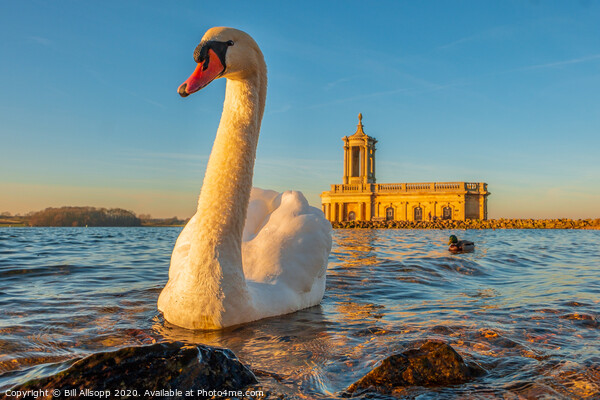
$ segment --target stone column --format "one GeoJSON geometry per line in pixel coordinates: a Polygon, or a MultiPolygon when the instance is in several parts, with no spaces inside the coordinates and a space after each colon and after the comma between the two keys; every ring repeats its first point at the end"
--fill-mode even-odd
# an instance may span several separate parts
{"type": "Polygon", "coordinates": [[[365,177],[366,178],[365,183],[368,182],[370,175],[370,151],[368,147],[366,147],[365,150],[366,157],[365,162],[365,168],[366,172],[365,177]]]}
{"type": "Polygon", "coordinates": [[[349,173],[348,169],[349,147],[347,144],[344,147],[344,155],[343,174],[343,184],[348,184],[348,177],[349,173]]]}
{"type": "Polygon", "coordinates": [[[373,151],[371,150],[369,150],[369,156],[368,161],[369,159],[368,168],[368,174],[370,179],[373,180],[374,176],[374,170],[373,151]]]}
{"type": "Polygon", "coordinates": [[[485,196],[483,195],[479,195],[479,219],[483,220],[484,218],[485,220],[485,196]]]}
{"type": "Polygon", "coordinates": [[[361,148],[363,156],[364,156],[363,161],[362,159],[363,163],[361,166],[362,170],[363,184],[366,184],[368,180],[368,161],[369,155],[368,153],[366,144],[364,144],[361,148]]]}
{"type": "Polygon", "coordinates": [[[354,169],[353,167],[354,163],[355,155],[353,150],[355,146],[350,146],[349,150],[348,165],[349,177],[354,177],[354,169]]]}
{"type": "Polygon", "coordinates": [[[364,149],[361,145],[361,147],[359,147],[359,177],[361,178],[361,182],[364,175],[364,149]]]}
{"type": "Polygon", "coordinates": [[[375,148],[373,145],[373,153],[372,157],[373,169],[373,182],[376,182],[376,167],[375,152],[375,148]]]}
{"type": "Polygon", "coordinates": [[[481,218],[482,220],[486,220],[487,218],[487,210],[486,197],[484,196],[482,196],[482,213],[481,218]]]}

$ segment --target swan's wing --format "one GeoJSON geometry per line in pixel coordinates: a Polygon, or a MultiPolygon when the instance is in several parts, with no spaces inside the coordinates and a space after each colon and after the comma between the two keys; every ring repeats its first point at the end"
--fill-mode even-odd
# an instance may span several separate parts
{"type": "Polygon", "coordinates": [[[280,205],[281,199],[280,193],[270,190],[264,190],[259,188],[253,187],[251,191],[242,238],[242,242],[246,242],[252,240],[258,233],[267,221],[270,214],[280,205]]]}
{"type": "Polygon", "coordinates": [[[242,251],[244,274],[248,280],[276,285],[284,285],[297,294],[310,292],[317,280],[324,280],[328,258],[331,248],[331,225],[325,218],[321,210],[310,206],[302,193],[295,191],[287,191],[280,194],[270,191],[257,190],[253,188],[251,199],[255,204],[248,209],[247,226],[245,233],[245,240],[242,245],[242,251]]]}

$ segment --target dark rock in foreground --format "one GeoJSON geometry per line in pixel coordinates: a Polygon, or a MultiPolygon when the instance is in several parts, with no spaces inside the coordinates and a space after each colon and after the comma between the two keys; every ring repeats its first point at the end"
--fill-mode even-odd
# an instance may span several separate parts
{"type": "Polygon", "coordinates": [[[230,350],[201,345],[188,345],[178,342],[160,343],[148,346],[130,347],[112,352],[95,354],[75,362],[69,369],[50,377],[30,381],[11,390],[48,390],[48,395],[36,398],[61,398],[78,397],[82,394],[87,397],[93,392],[109,394],[108,398],[135,397],[156,399],[167,398],[212,398],[210,391],[240,391],[247,386],[258,383],[255,376],[247,367],[242,364],[230,350]],[[60,396],[52,396],[52,390],[60,390],[60,396]],[[134,389],[138,394],[129,393],[134,389]]]}
{"type": "Polygon", "coordinates": [[[347,389],[348,393],[371,391],[387,394],[399,391],[409,386],[441,386],[459,384],[466,382],[475,377],[483,375],[485,371],[477,365],[466,364],[460,355],[450,345],[440,342],[428,341],[417,349],[411,349],[391,356],[383,360],[382,364],[374,369],[347,389]]]}

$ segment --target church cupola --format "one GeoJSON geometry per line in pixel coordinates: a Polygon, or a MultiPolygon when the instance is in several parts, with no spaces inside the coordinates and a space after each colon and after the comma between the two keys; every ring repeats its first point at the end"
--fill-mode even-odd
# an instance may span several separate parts
{"type": "Polygon", "coordinates": [[[375,172],[375,149],[376,139],[365,134],[362,122],[362,114],[358,113],[359,120],[356,131],[353,135],[343,137],[344,145],[344,167],[343,184],[365,184],[376,183],[375,172]]]}

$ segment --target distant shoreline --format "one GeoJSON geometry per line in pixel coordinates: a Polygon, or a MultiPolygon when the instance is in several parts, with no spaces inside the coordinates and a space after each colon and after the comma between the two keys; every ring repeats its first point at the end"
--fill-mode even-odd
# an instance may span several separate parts
{"type": "Polygon", "coordinates": [[[449,220],[423,221],[354,221],[332,222],[333,229],[437,229],[441,230],[446,229],[557,229],[569,229],[600,230],[600,219],[580,219],[576,220],[570,219],[501,219],[492,220],[467,220],[463,221],[449,220]]]}
{"type": "MultiPolygon", "coordinates": [[[[470,220],[462,221],[448,220],[426,221],[355,221],[333,222],[331,226],[335,229],[430,229],[447,230],[456,229],[460,230],[473,229],[569,229],[592,230],[600,230],[600,219],[580,219],[576,220],[570,219],[497,219],[495,220],[470,220]]],[[[0,218],[0,227],[30,227],[26,217],[10,217],[8,218],[0,218]]],[[[115,227],[184,227],[186,221],[182,223],[169,224],[164,220],[156,219],[155,222],[143,221],[141,226],[112,226],[115,227]]]]}
{"type": "Polygon", "coordinates": [[[9,212],[0,216],[0,227],[137,227],[148,226],[155,227],[159,226],[166,227],[183,227],[190,219],[180,219],[176,217],[166,218],[154,218],[148,214],[142,214],[138,216],[132,211],[116,208],[111,209],[86,206],[65,206],[58,208],[50,207],[40,211],[35,212],[31,212],[26,215],[17,215],[11,216],[9,212]]]}
{"type": "Polygon", "coordinates": [[[120,227],[127,228],[138,227],[136,228],[153,227],[163,227],[167,228],[172,227],[184,227],[186,224],[174,224],[168,225],[157,223],[158,224],[147,223],[142,223],[142,225],[120,226],[66,226],[31,226],[26,223],[22,221],[12,222],[7,222],[3,220],[0,220],[0,228],[5,228],[9,227],[14,228],[29,228],[33,227],[38,228],[59,227],[66,228],[85,228],[104,227],[115,228],[120,227]]]}

